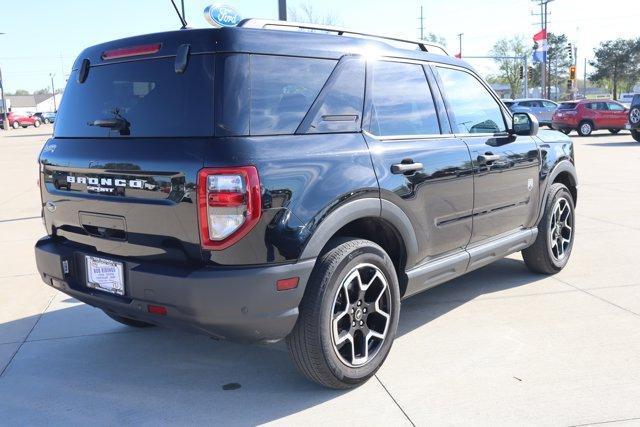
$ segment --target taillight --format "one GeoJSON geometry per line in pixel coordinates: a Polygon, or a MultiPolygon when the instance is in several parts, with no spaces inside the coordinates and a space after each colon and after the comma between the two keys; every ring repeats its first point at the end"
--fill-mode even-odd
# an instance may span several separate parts
{"type": "Polygon", "coordinates": [[[123,58],[136,56],[145,55],[156,53],[160,50],[161,44],[156,42],[155,44],[143,45],[121,48],[110,50],[104,51],[100,57],[104,60],[110,60],[123,58]]]}
{"type": "Polygon", "coordinates": [[[202,248],[214,250],[222,250],[234,244],[248,233],[258,223],[261,213],[261,194],[259,178],[256,168],[252,166],[224,168],[206,168],[199,171],[198,178],[198,196],[201,242],[202,248]]]}

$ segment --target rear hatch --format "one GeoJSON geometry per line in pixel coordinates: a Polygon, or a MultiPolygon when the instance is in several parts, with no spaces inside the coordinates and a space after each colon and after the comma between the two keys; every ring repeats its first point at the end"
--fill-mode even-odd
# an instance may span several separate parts
{"type": "Polygon", "coordinates": [[[196,179],[214,132],[213,113],[213,54],[210,46],[203,46],[203,40],[212,45],[215,30],[206,30],[206,36],[195,30],[182,33],[168,33],[132,38],[90,48],[80,55],[70,76],[58,114],[53,138],[48,141],[40,155],[41,187],[45,225],[50,233],[104,254],[148,260],[192,263],[201,261],[196,192],[196,179]]]}

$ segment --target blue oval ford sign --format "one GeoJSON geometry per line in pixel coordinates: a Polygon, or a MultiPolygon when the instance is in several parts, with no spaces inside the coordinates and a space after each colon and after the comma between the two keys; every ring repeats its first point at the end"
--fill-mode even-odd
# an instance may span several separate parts
{"type": "Polygon", "coordinates": [[[223,4],[216,4],[205,7],[204,13],[206,20],[213,26],[218,28],[221,27],[232,27],[237,25],[241,21],[241,17],[237,10],[231,6],[223,4]]]}

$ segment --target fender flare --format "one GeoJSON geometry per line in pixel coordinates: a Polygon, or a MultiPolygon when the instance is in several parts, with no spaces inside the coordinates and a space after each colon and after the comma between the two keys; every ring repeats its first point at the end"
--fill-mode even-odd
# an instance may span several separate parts
{"type": "Polygon", "coordinates": [[[543,216],[550,188],[557,176],[564,172],[568,172],[573,179],[577,187],[578,183],[577,172],[574,165],[570,160],[564,159],[557,163],[547,177],[544,192],[542,196],[540,205],[539,212],[536,224],[538,224],[543,216]]]}
{"type": "Polygon", "coordinates": [[[403,241],[407,257],[407,266],[413,265],[409,262],[414,262],[418,252],[418,243],[409,218],[400,208],[388,201],[375,198],[362,198],[345,203],[334,210],[321,222],[313,232],[302,253],[300,259],[316,258],[335,233],[349,223],[362,218],[371,217],[384,219],[388,222],[397,230],[403,241]]]}

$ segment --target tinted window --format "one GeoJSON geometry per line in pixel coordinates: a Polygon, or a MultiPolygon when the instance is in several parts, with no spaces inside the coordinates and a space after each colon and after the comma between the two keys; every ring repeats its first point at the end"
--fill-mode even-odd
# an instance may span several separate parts
{"type": "Polygon", "coordinates": [[[571,110],[576,108],[577,105],[578,104],[569,102],[570,103],[562,103],[558,106],[558,110],[571,110]]]}
{"type": "Polygon", "coordinates": [[[555,102],[547,101],[542,101],[543,104],[545,108],[557,108],[557,104],[553,103],[555,102]]]}
{"type": "Polygon", "coordinates": [[[422,66],[415,64],[388,62],[381,61],[374,63],[372,67],[371,102],[371,115],[370,130],[373,134],[382,136],[395,135],[424,135],[441,133],[430,89],[422,66]]]}
{"type": "Polygon", "coordinates": [[[610,110],[613,111],[624,111],[625,109],[622,105],[615,103],[609,103],[608,105],[610,110]]]}
{"type": "Polygon", "coordinates": [[[77,83],[75,72],[70,76],[58,114],[54,134],[59,137],[118,137],[124,132],[88,125],[96,120],[120,118],[129,122],[129,136],[150,137],[177,136],[211,136],[213,132],[213,63],[211,55],[193,55],[184,74],[176,74],[174,68],[174,58],[143,60],[91,67],[85,83],[77,83]]]}
{"type": "Polygon", "coordinates": [[[346,59],[335,69],[334,73],[328,82],[319,101],[321,103],[314,115],[307,133],[338,132],[353,132],[359,130],[363,106],[365,73],[364,61],[357,59],[346,59]]]}
{"type": "Polygon", "coordinates": [[[484,86],[471,74],[459,70],[439,67],[438,72],[442,80],[444,92],[453,116],[452,118],[454,131],[462,133],[495,133],[507,131],[499,105],[484,86]]]}
{"type": "Polygon", "coordinates": [[[251,135],[286,134],[294,133],[320,91],[336,64],[334,60],[317,59],[260,55],[251,55],[251,96],[250,129],[251,135]]]}

